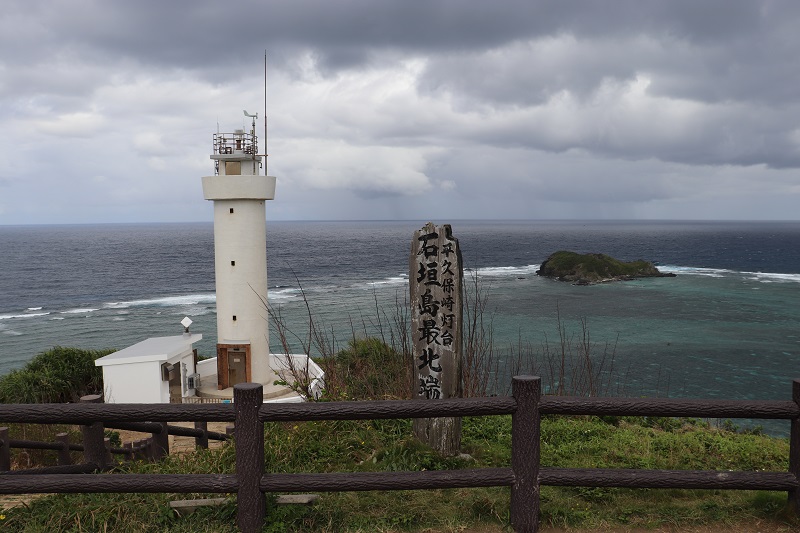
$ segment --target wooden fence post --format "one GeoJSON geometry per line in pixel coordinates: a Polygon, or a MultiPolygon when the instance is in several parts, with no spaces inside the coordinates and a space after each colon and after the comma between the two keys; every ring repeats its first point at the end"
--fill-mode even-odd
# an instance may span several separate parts
{"type": "Polygon", "coordinates": [[[534,533],[538,531],[539,497],[540,421],[539,402],[541,395],[541,378],[532,376],[515,376],[512,381],[512,393],[517,402],[517,409],[512,415],[512,467],[515,479],[511,489],[511,524],[515,532],[534,533]]]}
{"type": "Polygon", "coordinates": [[[194,428],[203,431],[203,436],[199,437],[195,437],[195,444],[196,448],[208,449],[208,425],[206,421],[194,421],[194,428]]]}
{"type": "Polygon", "coordinates": [[[62,466],[71,465],[72,463],[69,447],[69,438],[68,433],[58,433],[56,436],[56,441],[62,446],[58,451],[58,465],[62,466]]]}
{"type": "Polygon", "coordinates": [[[125,455],[124,457],[126,461],[132,461],[134,458],[134,453],[132,449],[133,447],[133,442],[127,442],[129,443],[124,443],[122,446],[124,449],[129,450],[125,455]]]}
{"type": "MultiPolygon", "coordinates": [[[[103,469],[107,466],[106,461],[106,453],[104,439],[104,428],[103,423],[98,421],[81,427],[82,432],[84,451],[84,463],[94,463],[98,469],[103,469]]],[[[103,403],[103,399],[101,395],[94,394],[81,397],[80,401],[83,403],[103,403]]]]}
{"type": "MultiPolygon", "coordinates": [[[[800,418],[795,418],[791,420],[790,439],[789,464],[789,471],[800,481],[800,418]]],[[[800,513],[800,489],[795,489],[788,492],[789,506],[793,513],[800,513]]],[[[800,407],[800,379],[794,379],[792,385],[792,400],[800,407]]]]}
{"type": "Polygon", "coordinates": [[[264,428],[258,417],[258,412],[263,402],[263,386],[256,383],[241,383],[234,386],[235,422],[235,447],[236,474],[238,483],[237,502],[237,523],[242,533],[254,533],[262,530],[266,514],[266,502],[264,493],[260,490],[260,483],[264,473],[264,428]]]}
{"type": "Polygon", "coordinates": [[[152,454],[152,459],[156,461],[160,460],[169,454],[169,432],[168,425],[165,421],[158,424],[162,427],[160,433],[151,433],[153,445],[152,454]]]}
{"type": "Polygon", "coordinates": [[[135,455],[136,460],[148,460],[147,451],[147,439],[141,439],[134,442],[134,447],[137,448],[135,455]]]}
{"type": "Polygon", "coordinates": [[[0,472],[10,471],[11,467],[9,429],[8,427],[0,427],[0,472]]]}
{"type": "Polygon", "coordinates": [[[145,446],[145,456],[148,461],[153,461],[155,456],[154,455],[154,450],[153,439],[152,435],[144,440],[145,446]]]}
{"type": "Polygon", "coordinates": [[[111,451],[111,439],[105,436],[103,440],[104,448],[104,460],[106,465],[110,466],[114,464],[114,460],[111,451]]]}

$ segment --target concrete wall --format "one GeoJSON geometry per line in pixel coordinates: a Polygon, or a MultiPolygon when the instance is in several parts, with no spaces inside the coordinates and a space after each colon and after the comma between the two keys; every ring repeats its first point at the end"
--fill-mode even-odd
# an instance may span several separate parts
{"type": "MultiPolygon", "coordinates": [[[[106,403],[162,403],[162,382],[160,376],[160,363],[156,361],[133,363],[103,366],[104,396],[106,403]]],[[[169,399],[169,394],[167,389],[167,402],[169,399]]]]}
{"type": "Polygon", "coordinates": [[[266,223],[264,201],[250,200],[215,200],[214,205],[214,229],[217,324],[218,343],[227,344],[249,343],[251,347],[251,370],[252,381],[259,382],[270,379],[268,355],[269,349],[267,312],[262,298],[267,298],[266,223]]]}

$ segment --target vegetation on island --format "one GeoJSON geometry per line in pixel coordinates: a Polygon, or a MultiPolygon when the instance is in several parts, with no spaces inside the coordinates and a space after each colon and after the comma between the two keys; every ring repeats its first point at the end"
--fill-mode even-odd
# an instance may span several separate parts
{"type": "MultiPolygon", "coordinates": [[[[691,419],[610,417],[547,417],[542,420],[541,462],[545,466],[722,470],[785,471],[788,464],[788,440],[766,437],[758,431],[739,432],[732,426],[718,428],[706,421],[691,419]]],[[[509,416],[467,417],[463,422],[462,451],[469,456],[443,457],[414,439],[410,420],[323,421],[267,424],[265,428],[265,459],[267,472],[411,471],[509,466],[512,422],[509,416]]],[[[741,522],[765,521],[789,531],[799,524],[788,514],[784,492],[771,492],[542,487],[541,525],[568,529],[649,528],[664,526],[681,529],[710,523],[735,530],[741,522]]],[[[509,530],[509,488],[472,488],[443,490],[324,493],[315,506],[269,506],[265,532],[371,532],[425,531],[453,532],[467,530],[494,532],[509,530]]],[[[202,508],[187,517],[179,517],[168,507],[171,500],[217,496],[206,494],[64,494],[45,497],[3,512],[3,532],[70,531],[235,532],[236,496],[228,494],[225,506],[202,508]]],[[[324,400],[365,400],[407,397],[407,355],[377,338],[352,338],[326,365],[336,386],[324,400]]],[[[170,456],[160,463],[121,463],[119,470],[134,473],[235,473],[235,441],[219,449],[170,456]]],[[[577,392],[568,388],[559,392],[569,394],[577,392]]]]}
{"type": "Polygon", "coordinates": [[[538,275],[572,283],[582,285],[611,281],[629,280],[646,277],[674,277],[675,274],[661,272],[650,262],[640,260],[629,262],[624,262],[603,254],[580,254],[570,251],[559,251],[550,255],[541,265],[537,271],[538,275]]]}

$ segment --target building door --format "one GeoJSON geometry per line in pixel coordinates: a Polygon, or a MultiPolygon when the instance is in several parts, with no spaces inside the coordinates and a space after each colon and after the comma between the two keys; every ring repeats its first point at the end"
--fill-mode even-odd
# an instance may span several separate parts
{"type": "Polygon", "coordinates": [[[181,367],[180,362],[171,366],[169,370],[169,399],[170,403],[182,403],[182,384],[181,367]]]}
{"type": "Polygon", "coordinates": [[[237,384],[247,382],[247,354],[245,350],[241,348],[233,348],[228,351],[228,385],[231,387],[237,384]]]}
{"type": "Polygon", "coordinates": [[[221,390],[231,387],[239,383],[245,383],[251,381],[250,355],[250,344],[217,344],[217,371],[218,389],[221,390]]]}

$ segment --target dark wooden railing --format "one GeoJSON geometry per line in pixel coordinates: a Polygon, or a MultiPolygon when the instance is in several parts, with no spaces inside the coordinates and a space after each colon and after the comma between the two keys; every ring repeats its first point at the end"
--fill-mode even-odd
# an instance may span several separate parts
{"type": "Polygon", "coordinates": [[[130,424],[144,419],[156,424],[171,421],[236,421],[236,474],[44,474],[19,476],[0,472],[0,493],[166,492],[171,493],[236,493],[238,506],[237,524],[243,532],[261,531],[266,515],[265,493],[283,491],[352,491],[428,489],[500,486],[511,486],[511,523],[516,532],[538,531],[539,489],[542,485],[602,487],[767,490],[788,491],[791,508],[800,509],[800,380],[794,380],[791,401],[748,401],[542,397],[539,377],[523,376],[512,379],[512,397],[453,399],[430,401],[398,401],[262,404],[262,386],[248,383],[235,386],[235,403],[214,405],[126,404],[90,404],[0,405],[0,420],[11,422],[81,424],[84,429],[84,452],[88,468],[106,468],[106,449],[102,439],[104,424],[130,424]],[[575,415],[662,416],[716,418],[791,419],[789,470],[782,472],[684,471],[540,467],[540,419],[542,414],[575,415]],[[264,472],[264,422],[273,421],[342,420],[499,415],[512,414],[512,458],[510,467],[418,472],[374,472],[302,474],[276,474],[264,472]]]}
{"type": "MultiPolygon", "coordinates": [[[[102,463],[108,466],[113,463],[112,455],[121,455],[126,460],[144,459],[157,460],[169,453],[168,435],[190,437],[194,437],[196,448],[207,449],[209,440],[224,441],[232,437],[232,427],[228,427],[226,434],[208,430],[207,421],[194,421],[194,428],[148,422],[123,422],[111,421],[102,425],[102,429],[82,427],[83,441],[90,441],[88,445],[89,452],[96,460],[86,459],[86,464],[98,464],[97,459],[102,456],[102,463]],[[126,430],[141,433],[150,433],[150,437],[127,443],[122,447],[111,447],[110,438],[104,437],[102,454],[99,450],[95,450],[99,436],[106,429],[126,430]]],[[[73,465],[70,452],[83,452],[86,458],[86,449],[84,444],[70,443],[68,433],[59,433],[55,435],[55,442],[49,442],[10,438],[8,427],[0,427],[0,473],[11,471],[11,449],[40,450],[53,450],[58,452],[57,459],[58,467],[33,468],[14,473],[35,474],[65,472],[76,469],[57,468],[73,465]]],[[[80,399],[84,403],[103,403],[100,395],[89,395],[80,399]]]]}

